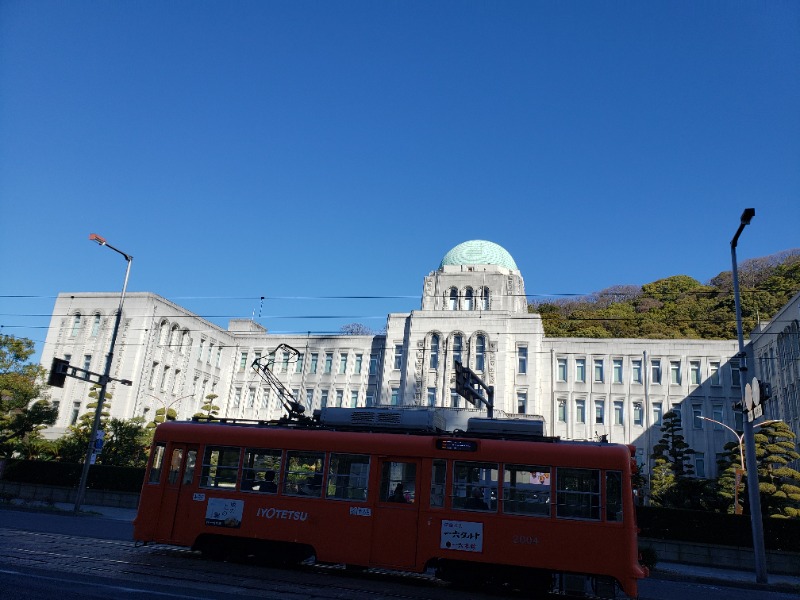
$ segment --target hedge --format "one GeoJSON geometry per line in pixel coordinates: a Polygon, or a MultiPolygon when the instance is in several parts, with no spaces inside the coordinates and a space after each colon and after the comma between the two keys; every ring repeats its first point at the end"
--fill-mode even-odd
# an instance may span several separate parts
{"type": "MultiPolygon", "coordinates": [[[[701,511],[670,509],[658,507],[637,507],[637,517],[641,537],[752,548],[752,534],[750,515],[735,515],[701,511]]],[[[800,519],[784,519],[764,518],[762,521],[766,548],[770,550],[780,550],[792,552],[800,552],[800,519]]]]}
{"type": "MultiPolygon", "coordinates": [[[[2,471],[2,479],[15,482],[77,488],[80,483],[82,465],[77,463],[69,463],[12,459],[5,459],[2,471]]],[[[140,493],[144,477],[145,468],[118,467],[99,465],[92,465],[89,470],[87,481],[87,489],[140,493]]]]}

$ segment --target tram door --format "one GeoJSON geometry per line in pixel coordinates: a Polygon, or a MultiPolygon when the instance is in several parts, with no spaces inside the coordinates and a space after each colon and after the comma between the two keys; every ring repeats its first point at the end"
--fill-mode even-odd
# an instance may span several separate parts
{"type": "Polygon", "coordinates": [[[189,511],[192,493],[191,491],[198,451],[196,446],[188,446],[184,444],[172,444],[170,451],[168,469],[163,486],[163,491],[156,533],[157,539],[167,539],[180,542],[181,535],[188,524],[189,511]]]}
{"type": "Polygon", "coordinates": [[[373,517],[373,529],[370,564],[374,565],[399,568],[409,568],[415,566],[418,529],[419,507],[419,480],[420,464],[418,460],[399,458],[383,458],[380,463],[380,489],[373,517]]]}

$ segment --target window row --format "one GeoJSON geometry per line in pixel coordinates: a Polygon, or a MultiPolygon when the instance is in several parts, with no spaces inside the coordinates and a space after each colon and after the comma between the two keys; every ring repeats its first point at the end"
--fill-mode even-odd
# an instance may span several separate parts
{"type": "MultiPolygon", "coordinates": [[[[538,465],[435,459],[430,462],[429,490],[418,490],[417,460],[385,460],[381,462],[377,492],[377,501],[427,505],[433,508],[523,515],[535,517],[622,521],[622,475],[620,471],[538,465]]],[[[199,475],[199,488],[285,496],[363,502],[370,501],[372,457],[364,454],[224,446],[209,446],[204,449],[199,475]]],[[[163,442],[154,448],[148,484],[159,484],[166,467],[166,480],[171,484],[192,485],[197,474],[197,450],[188,449],[183,476],[180,471],[185,449],[175,448],[168,460],[163,442]]]]}
{"type": "MultiPolygon", "coordinates": [[[[581,357],[572,359],[573,363],[572,378],[575,383],[587,383],[587,366],[592,366],[591,381],[595,383],[603,383],[607,381],[606,358],[599,358],[589,359],[581,357]]],[[[665,383],[673,385],[682,385],[684,376],[682,360],[668,360],[669,378],[667,382],[662,381],[662,359],[650,359],[649,364],[649,382],[658,385],[665,383]]],[[[611,384],[623,384],[626,380],[624,371],[625,359],[621,358],[611,358],[611,384]]],[[[630,373],[629,382],[635,384],[644,384],[643,359],[632,359],[628,366],[630,373]]],[[[569,358],[565,357],[556,357],[556,382],[567,382],[570,378],[569,358]]],[[[701,385],[703,381],[700,360],[688,360],[689,385],[701,385]]],[[[711,386],[722,386],[722,381],[719,361],[709,361],[707,378],[711,386]]],[[[737,364],[731,363],[730,368],[731,385],[735,387],[740,385],[740,371],[737,364]]]]}
{"type": "MultiPolygon", "coordinates": [[[[454,368],[456,362],[467,365],[479,372],[484,372],[486,364],[487,340],[485,335],[479,334],[474,337],[472,362],[470,363],[469,349],[465,347],[465,342],[463,334],[453,334],[449,342],[449,348],[445,349],[441,337],[438,333],[434,333],[429,336],[429,354],[428,365],[431,370],[439,369],[441,353],[447,350],[451,356],[450,366],[454,368]]],[[[402,345],[398,343],[395,347],[395,370],[402,367],[402,345]]]]}
{"type": "MultiPolygon", "coordinates": [[[[324,374],[334,373],[334,369],[337,374],[353,374],[357,375],[362,373],[364,357],[363,353],[357,353],[351,354],[346,351],[339,352],[335,362],[335,352],[328,352],[322,353],[322,358],[320,362],[320,353],[310,353],[307,361],[305,353],[301,352],[295,355],[285,350],[277,358],[274,351],[267,354],[269,369],[274,373],[316,374],[320,372],[324,374]]],[[[263,356],[262,351],[258,350],[252,351],[242,350],[239,355],[238,369],[240,372],[248,370],[253,363],[261,360],[263,356]]],[[[370,354],[369,359],[369,375],[377,375],[378,363],[378,354],[370,354]]]]}
{"type": "Polygon", "coordinates": [[[489,310],[490,306],[490,292],[488,287],[482,287],[475,289],[471,287],[466,287],[461,293],[456,287],[452,287],[446,292],[447,308],[452,311],[459,310],[464,310],[468,311],[475,310],[489,310]]]}
{"type": "MultiPolygon", "coordinates": [[[[84,325],[83,315],[78,312],[73,315],[73,318],[69,336],[72,337],[77,337],[84,325]]],[[[100,313],[95,313],[90,316],[89,322],[91,323],[90,336],[93,337],[98,337],[102,323],[102,317],[100,313]]]]}

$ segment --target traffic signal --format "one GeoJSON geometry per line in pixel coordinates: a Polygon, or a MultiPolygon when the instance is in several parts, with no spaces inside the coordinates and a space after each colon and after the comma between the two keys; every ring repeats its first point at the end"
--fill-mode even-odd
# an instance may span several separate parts
{"type": "Polygon", "coordinates": [[[51,367],[47,383],[49,385],[55,387],[63,388],[65,383],[69,362],[66,360],[57,358],[53,358],[51,367]]]}

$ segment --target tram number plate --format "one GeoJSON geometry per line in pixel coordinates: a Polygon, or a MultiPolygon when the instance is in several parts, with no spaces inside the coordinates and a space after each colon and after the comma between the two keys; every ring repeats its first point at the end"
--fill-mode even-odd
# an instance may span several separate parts
{"type": "Polygon", "coordinates": [[[444,549],[467,552],[482,552],[483,534],[483,523],[462,521],[443,520],[441,527],[441,543],[440,547],[444,549]]]}

